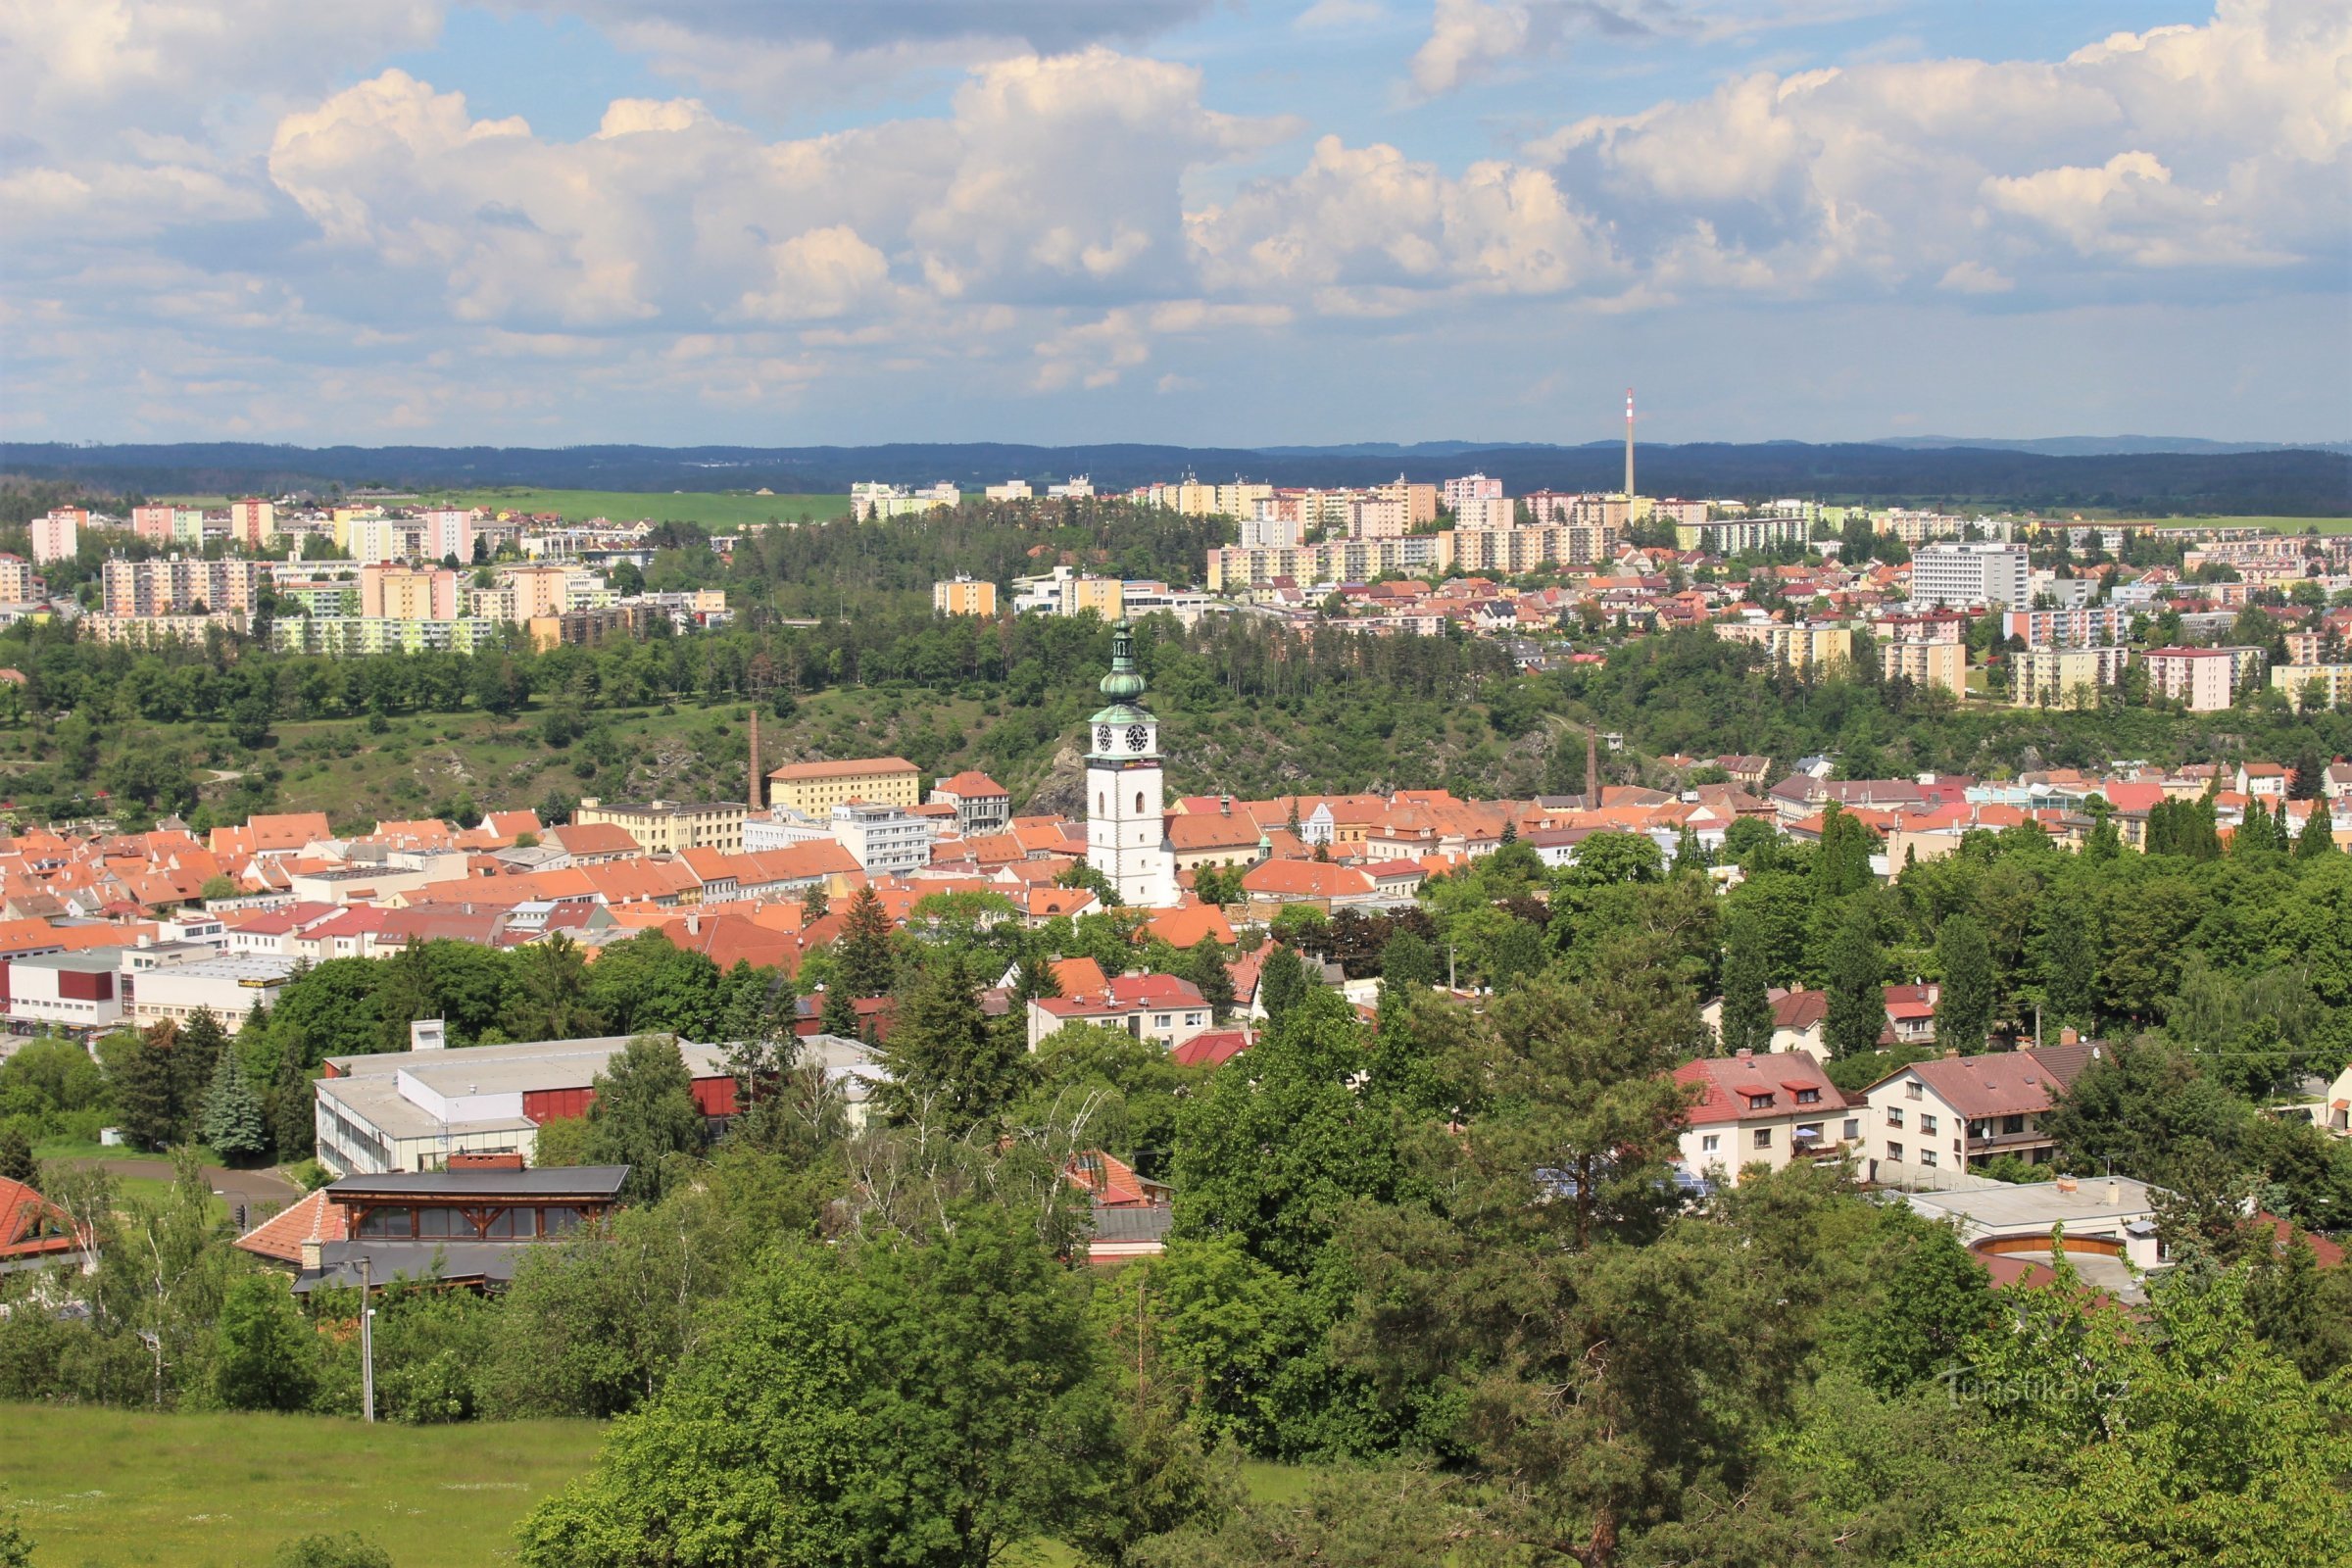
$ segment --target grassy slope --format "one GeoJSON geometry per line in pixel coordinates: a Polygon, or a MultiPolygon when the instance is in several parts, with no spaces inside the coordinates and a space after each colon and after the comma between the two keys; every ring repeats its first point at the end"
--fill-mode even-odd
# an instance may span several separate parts
{"type": "Polygon", "coordinates": [[[451,1568],[512,1559],[511,1527],[533,1502],[589,1466],[603,1430],[594,1422],[551,1421],[415,1428],[298,1416],[154,1414],[89,1408],[0,1405],[0,1508],[18,1509],[41,1568],[231,1568],[261,1562],[284,1540],[316,1532],[357,1530],[384,1545],[400,1568],[451,1568]]]}
{"type": "MultiPolygon", "coordinates": [[[[414,1428],[318,1417],[222,1413],[163,1415],[80,1407],[0,1404],[0,1512],[18,1510],[41,1568],[228,1568],[262,1561],[284,1540],[318,1532],[359,1531],[387,1548],[398,1568],[443,1568],[513,1560],[511,1529],[531,1504],[591,1464],[604,1428],[586,1421],[546,1421],[414,1428]]],[[[1309,1470],[1250,1462],[1243,1475],[1253,1497],[1277,1503],[1302,1496],[1309,1470]]],[[[1048,1564],[1074,1560],[1048,1545],[1048,1564]]]]}

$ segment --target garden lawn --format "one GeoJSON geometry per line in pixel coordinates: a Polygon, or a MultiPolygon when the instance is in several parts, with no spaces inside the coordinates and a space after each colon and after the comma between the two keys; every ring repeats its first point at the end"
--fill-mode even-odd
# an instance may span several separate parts
{"type": "Polygon", "coordinates": [[[84,1407],[0,1404],[0,1512],[17,1511],[39,1568],[250,1568],[266,1562],[281,1542],[314,1533],[356,1531],[386,1547],[398,1568],[454,1568],[514,1560],[512,1527],[534,1502],[589,1467],[605,1428],[587,1421],[544,1421],[407,1427],[324,1417],[249,1414],[156,1414],[84,1407]]]}

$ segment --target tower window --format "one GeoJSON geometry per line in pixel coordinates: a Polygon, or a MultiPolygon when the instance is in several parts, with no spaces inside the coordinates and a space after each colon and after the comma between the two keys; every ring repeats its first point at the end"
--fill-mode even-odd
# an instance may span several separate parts
{"type": "Polygon", "coordinates": [[[1106,796],[1102,792],[1098,792],[1097,805],[1096,808],[1097,814],[1106,814],[1106,796]]]}
{"type": "Polygon", "coordinates": [[[1135,798],[1135,811],[1140,814],[1145,810],[1145,798],[1143,792],[1138,791],[1135,798]]]}

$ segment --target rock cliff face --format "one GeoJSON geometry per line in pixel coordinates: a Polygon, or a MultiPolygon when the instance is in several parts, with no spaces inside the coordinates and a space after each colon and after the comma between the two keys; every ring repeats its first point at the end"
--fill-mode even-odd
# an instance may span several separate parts
{"type": "Polygon", "coordinates": [[[1059,814],[1083,821],[1087,814],[1084,780],[1085,770],[1084,756],[1074,743],[1066,743],[1055,751],[1052,763],[1023,808],[1022,814],[1059,814]]]}

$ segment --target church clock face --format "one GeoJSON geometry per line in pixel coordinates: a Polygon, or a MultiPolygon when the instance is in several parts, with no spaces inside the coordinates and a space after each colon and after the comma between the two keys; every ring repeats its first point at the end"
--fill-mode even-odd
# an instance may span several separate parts
{"type": "Polygon", "coordinates": [[[1113,743],[1113,729],[1106,724],[1098,727],[1096,738],[1098,753],[1106,753],[1111,750],[1113,743]]]}
{"type": "Polygon", "coordinates": [[[1131,752],[1142,753],[1148,744],[1149,736],[1147,728],[1141,724],[1134,724],[1129,726],[1126,732],[1127,747],[1131,752]]]}

